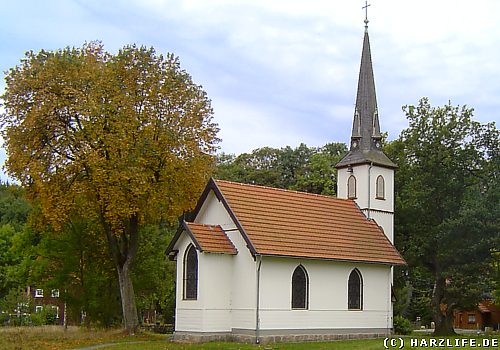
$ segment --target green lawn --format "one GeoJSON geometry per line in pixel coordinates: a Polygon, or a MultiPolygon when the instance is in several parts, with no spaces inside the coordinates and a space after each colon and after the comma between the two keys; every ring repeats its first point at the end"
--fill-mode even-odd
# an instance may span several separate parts
{"type": "MultiPolygon", "coordinates": [[[[329,342],[293,343],[285,343],[260,345],[233,343],[223,343],[217,342],[201,344],[172,343],[168,341],[168,337],[164,335],[145,333],[129,337],[120,330],[88,330],[84,328],[70,327],[66,332],[60,327],[26,327],[4,328],[0,327],[0,350],[22,350],[26,349],[49,350],[61,350],[80,349],[94,345],[114,344],[102,347],[97,349],[112,350],[228,350],[320,350],[326,349],[339,350],[367,350],[384,349],[384,339],[349,340],[329,342]]],[[[430,346],[430,336],[416,336],[412,339],[418,339],[420,344],[423,340],[430,346]]],[[[404,337],[405,348],[410,349],[410,338],[404,337]]],[[[477,343],[483,342],[483,338],[473,336],[477,343]]],[[[474,347],[466,346],[459,349],[475,349],[484,347],[474,347]]],[[[490,340],[495,339],[500,342],[498,333],[495,338],[486,338],[490,340]]],[[[416,347],[415,349],[428,349],[433,347],[416,347]]],[[[438,349],[447,349],[447,347],[434,346],[438,349]]],[[[471,337],[462,337],[467,340],[471,337]]],[[[454,343],[454,338],[450,338],[454,343]]],[[[399,347],[399,342],[395,348],[399,347]]]]}
{"type": "MultiPolygon", "coordinates": [[[[120,349],[129,350],[199,350],[197,349],[209,350],[298,350],[366,350],[385,349],[383,339],[365,339],[361,340],[350,340],[327,342],[293,343],[286,343],[262,345],[258,346],[249,344],[227,343],[184,344],[171,343],[163,341],[155,341],[146,343],[126,344],[122,344],[111,347],[105,347],[106,350],[120,349]]],[[[404,338],[404,349],[429,349],[430,347],[426,346],[422,347],[410,347],[410,338],[404,338]]],[[[418,340],[419,344],[429,345],[431,337],[419,336],[413,338],[418,340]]],[[[437,341],[437,345],[431,348],[440,349],[448,349],[445,342],[441,347],[437,341]]],[[[397,339],[397,347],[390,347],[390,343],[388,343],[389,349],[395,349],[399,348],[400,343],[397,339]]],[[[475,349],[479,347],[464,346],[459,349],[475,349]]],[[[477,343],[481,343],[483,338],[474,338],[477,343]]],[[[449,339],[454,344],[454,337],[449,339]]],[[[488,338],[489,343],[491,346],[491,338],[488,338]]],[[[455,346],[449,348],[457,349],[455,346]]]]}

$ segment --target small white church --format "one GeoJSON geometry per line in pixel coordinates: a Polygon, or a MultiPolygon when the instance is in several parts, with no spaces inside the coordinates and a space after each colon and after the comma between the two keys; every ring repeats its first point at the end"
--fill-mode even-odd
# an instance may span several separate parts
{"type": "Polygon", "coordinates": [[[394,190],[394,173],[396,166],[381,150],[381,137],[368,33],[366,28],[364,38],[350,148],[350,152],[336,165],[338,172],[337,198],[299,192],[211,179],[201,196],[189,222],[183,222],[166,251],[170,258],[176,260],[176,308],[174,340],[202,341],[225,340],[257,342],[324,340],[382,336],[390,334],[393,325],[392,292],[392,267],[406,263],[393,245],[394,190]]]}

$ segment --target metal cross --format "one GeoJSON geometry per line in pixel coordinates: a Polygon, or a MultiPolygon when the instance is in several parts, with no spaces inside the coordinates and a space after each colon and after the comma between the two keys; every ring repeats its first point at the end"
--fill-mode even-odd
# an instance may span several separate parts
{"type": "Polygon", "coordinates": [[[364,9],[365,9],[365,22],[364,20],[366,27],[368,23],[368,7],[372,5],[367,3],[369,2],[366,0],[365,1],[365,6],[361,8],[364,9]]]}

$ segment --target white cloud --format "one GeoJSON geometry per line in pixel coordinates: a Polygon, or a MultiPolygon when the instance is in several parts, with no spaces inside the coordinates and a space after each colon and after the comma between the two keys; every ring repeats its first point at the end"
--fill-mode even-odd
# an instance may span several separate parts
{"type": "MultiPolygon", "coordinates": [[[[113,50],[132,42],[156,47],[158,53],[173,52],[180,56],[182,66],[205,88],[213,102],[216,120],[221,124],[222,150],[232,153],[247,152],[266,145],[278,147],[305,143],[316,146],[332,141],[347,141],[350,133],[363,34],[364,1],[316,0],[305,2],[301,0],[182,0],[101,0],[45,1],[26,0],[22,2],[9,2],[6,9],[15,19],[8,18],[0,24],[0,37],[3,43],[0,53],[0,69],[5,70],[18,62],[23,51],[42,48],[54,49],[70,45],[81,45],[85,40],[102,39],[107,49],[113,50]]],[[[496,42],[499,36],[500,2],[492,0],[479,0],[473,3],[448,0],[387,0],[371,2],[369,9],[369,28],[382,129],[388,131],[393,139],[407,123],[400,107],[405,104],[416,104],[421,97],[428,96],[435,105],[451,100],[453,104],[467,104],[476,108],[476,117],[483,121],[499,119],[500,69],[497,63],[500,49],[496,42]]]]}

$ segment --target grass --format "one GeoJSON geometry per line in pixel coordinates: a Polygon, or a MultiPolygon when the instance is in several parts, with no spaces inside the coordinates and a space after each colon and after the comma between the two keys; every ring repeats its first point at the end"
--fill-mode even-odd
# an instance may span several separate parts
{"type": "MultiPolygon", "coordinates": [[[[70,327],[66,330],[60,326],[42,326],[38,327],[0,327],[0,350],[22,350],[26,349],[49,350],[63,350],[80,348],[92,345],[108,343],[138,341],[165,341],[165,336],[144,333],[131,337],[126,334],[121,330],[101,330],[89,329],[78,327],[70,327]]],[[[119,350],[119,347],[114,348],[119,350]]]]}
{"type": "MultiPolygon", "coordinates": [[[[128,336],[121,330],[89,330],[77,327],[69,327],[67,331],[58,326],[46,326],[42,327],[14,327],[0,328],[0,350],[22,350],[26,349],[57,350],[79,349],[94,345],[103,345],[97,349],[112,350],[231,350],[347,350],[367,350],[384,349],[384,343],[383,339],[348,340],[331,342],[292,343],[284,343],[261,345],[216,342],[200,344],[170,343],[166,335],[144,333],[133,336],[128,336]],[[110,344],[108,347],[103,344],[110,344]]],[[[405,349],[410,349],[410,338],[405,338],[405,349]]],[[[477,342],[481,342],[483,337],[467,336],[466,339],[475,338],[477,342]]],[[[430,336],[415,336],[412,338],[430,340],[430,336]]],[[[461,347],[461,349],[473,349],[470,347],[461,347]]],[[[430,347],[421,347],[422,350],[430,347]]],[[[444,349],[447,347],[434,347],[444,349]]]]}
{"type": "Polygon", "coordinates": [[[101,348],[107,350],[158,350],[303,350],[307,349],[316,350],[352,350],[368,350],[383,349],[383,341],[380,339],[363,340],[352,340],[318,343],[320,342],[300,343],[285,343],[261,345],[234,343],[229,343],[213,342],[201,344],[189,344],[162,342],[155,341],[150,343],[122,344],[117,346],[101,348]]]}

